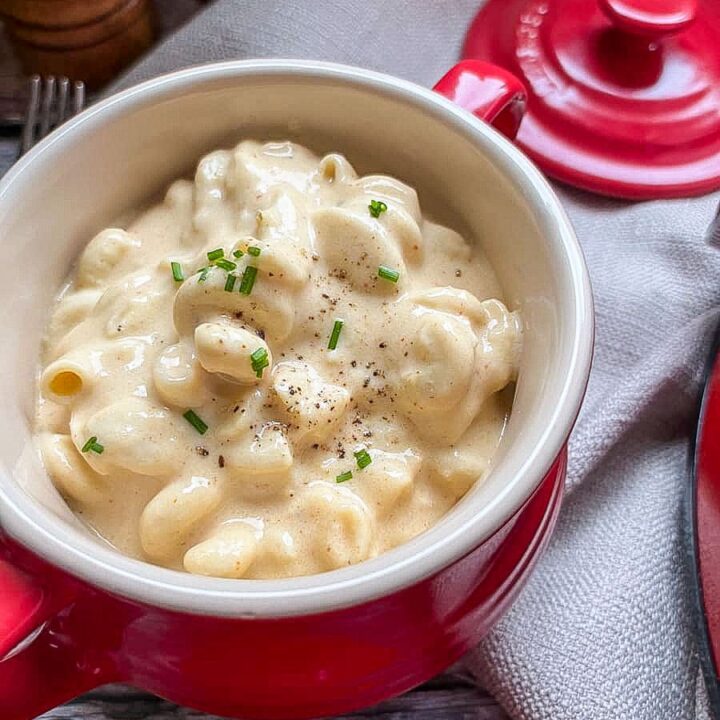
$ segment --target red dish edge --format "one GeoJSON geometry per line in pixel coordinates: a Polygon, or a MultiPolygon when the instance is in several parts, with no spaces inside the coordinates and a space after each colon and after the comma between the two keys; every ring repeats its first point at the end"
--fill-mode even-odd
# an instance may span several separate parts
{"type": "MultiPolygon", "coordinates": [[[[703,566],[707,569],[707,563],[702,563],[701,537],[706,537],[706,515],[703,511],[702,499],[707,499],[702,487],[710,480],[705,473],[703,452],[709,442],[707,423],[711,405],[715,416],[720,417],[720,325],[718,325],[706,365],[696,433],[691,441],[689,454],[690,476],[686,491],[684,507],[686,535],[686,544],[697,624],[696,633],[699,653],[712,713],[716,718],[720,718],[720,680],[714,647],[720,639],[720,626],[714,626],[707,614],[709,595],[706,591],[703,573],[703,566]]],[[[720,444],[715,451],[715,456],[720,459],[720,444]]],[[[713,600],[715,605],[720,605],[720,596],[713,600]]]]}

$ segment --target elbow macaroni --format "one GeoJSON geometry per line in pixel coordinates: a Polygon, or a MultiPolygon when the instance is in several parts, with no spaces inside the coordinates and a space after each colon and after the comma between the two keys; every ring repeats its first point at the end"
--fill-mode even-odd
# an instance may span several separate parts
{"type": "Polygon", "coordinates": [[[91,353],[83,348],[66,354],[49,364],[43,371],[40,378],[41,391],[47,399],[59,404],[69,404],[75,401],[82,392],[88,390],[96,375],[91,360],[91,353]]]}
{"type": "Polygon", "coordinates": [[[197,326],[194,333],[194,340],[199,363],[208,373],[216,373],[230,380],[243,384],[251,385],[259,383],[261,379],[253,368],[252,353],[260,351],[264,352],[268,359],[268,365],[272,367],[272,357],[270,349],[263,339],[241,327],[237,328],[225,323],[204,323],[197,326]]]}
{"type": "Polygon", "coordinates": [[[209,377],[199,363],[193,346],[188,342],[173,344],[160,352],[153,365],[153,382],[157,394],[164,403],[178,407],[193,408],[202,406],[210,397],[208,382],[209,377]]]}
{"type": "Polygon", "coordinates": [[[250,525],[238,522],[224,527],[188,550],[185,555],[183,561],[184,568],[189,572],[196,574],[228,578],[242,578],[257,557],[257,544],[256,533],[250,525]]]}
{"type": "Polygon", "coordinates": [[[189,481],[179,480],[165,487],[146,506],[139,520],[139,531],[142,547],[149,557],[157,561],[170,560],[178,553],[183,553],[188,543],[188,538],[193,528],[203,521],[221,502],[222,494],[217,481],[198,476],[192,476],[189,481]]]}
{"type": "Polygon", "coordinates": [[[515,381],[522,338],[520,318],[501,302],[498,284],[482,252],[455,232],[423,217],[415,189],[384,175],[359,176],[345,157],[335,153],[319,158],[295,143],[244,141],[235,148],[209,153],[199,164],[193,180],[176,180],[161,203],[143,213],[127,228],[102,230],[86,247],[47,327],[39,383],[36,436],[46,469],[64,498],[102,536],[113,539],[118,549],[154,563],[200,575],[233,578],[287,577],[334,570],[371,558],[433,526],[487,472],[510,410],[511,392],[500,392],[515,381]]]}
{"type": "Polygon", "coordinates": [[[140,246],[140,241],[136,236],[121,229],[106,229],[95,236],[86,247],[79,260],[75,281],[77,288],[90,287],[99,287],[107,283],[115,272],[126,270],[135,267],[139,259],[136,251],[140,246]]]}

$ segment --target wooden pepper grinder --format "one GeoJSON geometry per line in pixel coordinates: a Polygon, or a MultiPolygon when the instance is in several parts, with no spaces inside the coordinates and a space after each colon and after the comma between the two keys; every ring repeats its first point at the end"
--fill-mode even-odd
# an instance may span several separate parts
{"type": "Polygon", "coordinates": [[[89,88],[99,88],[151,46],[154,35],[150,0],[0,0],[0,13],[18,58],[26,72],[48,75],[63,75],[76,80],[83,80],[89,88]]]}

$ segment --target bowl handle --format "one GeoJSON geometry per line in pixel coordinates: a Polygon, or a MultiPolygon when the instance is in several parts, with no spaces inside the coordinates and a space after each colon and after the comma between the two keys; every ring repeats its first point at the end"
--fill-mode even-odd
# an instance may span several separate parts
{"type": "Polygon", "coordinates": [[[79,591],[78,583],[52,569],[46,574],[44,570],[31,574],[15,565],[9,558],[6,547],[0,544],[0,719],[5,720],[28,720],[102,683],[96,672],[78,654],[72,640],[65,635],[63,625],[63,610],[72,604],[79,591]]]}
{"type": "Polygon", "coordinates": [[[437,82],[433,89],[483,120],[491,124],[500,132],[511,140],[515,138],[526,108],[527,92],[522,82],[509,72],[493,64],[473,59],[468,59],[458,63],[437,82]]]}

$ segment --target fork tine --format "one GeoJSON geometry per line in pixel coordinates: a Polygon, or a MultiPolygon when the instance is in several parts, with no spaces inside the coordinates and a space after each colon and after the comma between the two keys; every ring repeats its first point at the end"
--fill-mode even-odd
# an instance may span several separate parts
{"type": "Polygon", "coordinates": [[[85,84],[81,81],[75,81],[74,84],[73,111],[73,115],[81,112],[84,106],[85,100],[85,84]]]}
{"type": "Polygon", "coordinates": [[[41,78],[38,74],[31,77],[30,86],[30,98],[26,117],[22,135],[22,154],[26,153],[34,144],[35,134],[35,129],[37,124],[39,107],[41,78]]]}
{"type": "Polygon", "coordinates": [[[67,77],[62,76],[57,79],[51,75],[44,78],[38,75],[31,77],[30,96],[25,124],[23,129],[21,147],[21,156],[33,147],[35,143],[44,138],[51,130],[60,126],[63,122],[83,109],[85,102],[85,87],[82,81],[71,82],[67,77]]]}
{"type": "Polygon", "coordinates": [[[44,138],[49,132],[51,124],[51,115],[53,107],[55,92],[55,78],[49,75],[45,80],[43,91],[41,106],[40,127],[40,131],[39,135],[40,139],[44,138]]]}
{"type": "Polygon", "coordinates": [[[58,98],[58,105],[55,124],[55,127],[59,127],[64,122],[66,117],[69,82],[68,77],[61,77],[59,80],[58,91],[59,89],[58,98]]]}

